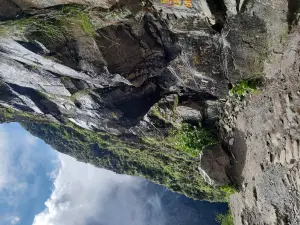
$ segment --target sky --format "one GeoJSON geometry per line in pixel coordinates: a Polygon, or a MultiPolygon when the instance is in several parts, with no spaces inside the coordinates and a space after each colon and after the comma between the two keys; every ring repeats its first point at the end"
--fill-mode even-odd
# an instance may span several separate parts
{"type": "Polygon", "coordinates": [[[188,199],[184,196],[170,191],[163,187],[137,177],[116,174],[110,171],[79,162],[75,159],[55,151],[51,147],[29,133],[16,123],[0,124],[0,225],[116,225],[215,225],[215,215],[221,212],[225,213],[227,209],[227,204],[216,204],[188,199]]]}

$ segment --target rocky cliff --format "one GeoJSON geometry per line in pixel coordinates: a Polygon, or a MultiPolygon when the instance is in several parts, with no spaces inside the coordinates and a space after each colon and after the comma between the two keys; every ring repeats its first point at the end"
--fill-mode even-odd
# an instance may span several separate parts
{"type": "Polygon", "coordinates": [[[236,224],[300,224],[299,212],[300,208],[299,194],[300,188],[299,160],[300,156],[299,137],[300,104],[299,47],[299,28],[293,28],[295,29],[289,36],[285,48],[279,51],[270,64],[270,70],[266,73],[267,81],[264,88],[258,93],[249,98],[247,106],[236,115],[236,129],[240,131],[236,133],[236,144],[232,149],[236,157],[235,161],[237,176],[237,181],[241,186],[241,191],[231,197],[231,204],[236,224]]]}
{"type": "MultiPolygon", "coordinates": [[[[297,93],[296,59],[298,55],[297,26],[299,3],[295,1],[279,0],[262,1],[206,0],[116,1],[94,0],[81,1],[73,0],[36,1],[18,0],[0,0],[0,98],[2,122],[18,121],[33,134],[39,137],[59,151],[75,157],[80,160],[121,173],[142,176],[194,198],[225,202],[231,192],[230,184],[242,190],[232,197],[232,209],[237,224],[280,224],[282,216],[272,222],[260,215],[266,215],[270,205],[264,206],[266,211],[261,210],[254,203],[248,204],[247,191],[255,186],[256,198],[267,187],[255,184],[248,186],[248,170],[264,168],[255,175],[265,174],[266,167],[274,174],[274,166],[247,164],[249,154],[257,156],[279,135],[267,132],[264,119],[249,123],[250,117],[257,118],[267,115],[268,111],[261,110],[267,103],[265,91],[269,91],[268,84],[274,82],[287,92],[291,80],[297,93]],[[237,201],[244,203],[245,207],[236,207],[237,201]],[[296,67],[289,73],[284,73],[292,66],[296,67]],[[258,100],[252,101],[251,92],[258,100]],[[259,142],[254,137],[259,137],[265,141],[259,142]],[[258,125],[260,131],[251,131],[258,125]],[[290,78],[292,72],[296,74],[296,78],[290,78]],[[269,140],[263,138],[266,133],[269,140]]],[[[282,215],[281,208],[269,203],[274,209],[274,213],[282,215]]],[[[291,146],[297,145],[296,133],[291,136],[291,146]]],[[[289,130],[292,126],[283,122],[277,126],[289,130]]],[[[290,110],[297,115],[297,107],[290,110]]],[[[294,158],[292,165],[296,165],[298,158],[294,158]]],[[[277,155],[268,149],[268,155],[277,155]]],[[[292,100],[297,95],[291,94],[292,100]]]]}

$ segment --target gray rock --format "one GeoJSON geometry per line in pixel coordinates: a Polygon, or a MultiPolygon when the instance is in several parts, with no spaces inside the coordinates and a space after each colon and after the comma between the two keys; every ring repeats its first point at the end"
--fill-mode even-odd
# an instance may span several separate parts
{"type": "Polygon", "coordinates": [[[215,24],[215,19],[207,3],[207,1],[201,0],[197,0],[189,2],[187,1],[180,2],[170,1],[151,0],[152,3],[156,10],[160,10],[165,14],[172,14],[176,15],[177,18],[181,18],[194,17],[196,14],[198,18],[203,18],[201,19],[207,18],[210,22],[211,24],[215,24]]]}
{"type": "Polygon", "coordinates": [[[202,116],[200,111],[189,107],[183,106],[178,106],[176,109],[177,114],[181,119],[182,121],[197,122],[199,123],[202,119],[202,116]]]}
{"type": "Polygon", "coordinates": [[[227,10],[227,14],[229,17],[233,16],[237,14],[237,4],[236,0],[224,0],[224,2],[226,6],[227,10]]]}
{"type": "Polygon", "coordinates": [[[229,145],[232,146],[234,145],[234,138],[230,138],[228,142],[229,145]]]}
{"type": "Polygon", "coordinates": [[[36,8],[44,8],[58,5],[69,4],[79,4],[92,6],[97,7],[108,8],[118,2],[119,1],[113,0],[84,0],[86,1],[78,0],[13,0],[14,4],[18,6],[24,10],[35,7],[36,8]]]}
{"type": "Polygon", "coordinates": [[[209,121],[214,121],[218,120],[220,115],[222,105],[223,104],[217,101],[208,100],[204,103],[206,103],[205,119],[209,121]]]}
{"type": "Polygon", "coordinates": [[[222,148],[221,145],[217,144],[218,145],[209,146],[203,150],[200,154],[200,164],[198,168],[200,173],[208,184],[215,186],[220,186],[231,183],[226,173],[226,171],[228,168],[230,164],[229,156],[227,154],[222,148]]]}
{"type": "Polygon", "coordinates": [[[19,5],[14,4],[12,1],[8,0],[1,0],[0,5],[0,20],[7,19],[12,19],[16,17],[22,10],[17,6],[19,5]]]}
{"type": "Polygon", "coordinates": [[[265,73],[265,63],[268,57],[275,51],[281,51],[282,46],[281,43],[288,33],[288,24],[286,20],[286,16],[288,11],[286,2],[281,0],[262,1],[258,0],[255,0],[251,3],[244,0],[244,11],[236,16],[229,18],[228,22],[223,30],[222,29],[223,36],[226,40],[227,45],[224,45],[224,55],[226,62],[227,73],[231,82],[234,83],[242,79],[247,79],[255,77],[262,77],[265,73]]]}

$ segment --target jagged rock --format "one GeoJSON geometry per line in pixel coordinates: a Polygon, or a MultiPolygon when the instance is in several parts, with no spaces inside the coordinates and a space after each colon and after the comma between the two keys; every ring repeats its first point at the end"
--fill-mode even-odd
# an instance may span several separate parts
{"type": "Polygon", "coordinates": [[[203,150],[200,154],[200,164],[198,168],[201,174],[204,178],[206,182],[213,186],[220,186],[225,185],[230,183],[230,181],[226,173],[226,171],[229,167],[230,166],[230,162],[228,154],[222,149],[221,145],[218,144],[213,146],[209,146],[203,150]]]}
{"type": "Polygon", "coordinates": [[[275,0],[264,2],[257,0],[250,4],[245,1],[244,9],[243,13],[229,19],[222,31],[222,38],[226,38],[223,52],[226,62],[227,73],[230,82],[235,83],[242,79],[258,78],[263,76],[266,72],[265,64],[269,58],[273,51],[280,52],[285,38],[288,33],[288,24],[286,18],[288,11],[286,2],[279,0],[275,0]],[[272,7],[272,13],[270,11],[272,7]]]}
{"type": "Polygon", "coordinates": [[[237,14],[237,1],[235,0],[224,0],[225,5],[227,9],[227,13],[228,17],[229,17],[233,16],[237,14]]]}
{"type": "Polygon", "coordinates": [[[244,109],[241,109],[237,116],[236,123],[235,143],[232,149],[232,153],[235,157],[233,168],[235,168],[235,174],[234,179],[240,180],[239,184],[244,187],[243,191],[231,197],[231,210],[233,214],[235,224],[257,224],[276,225],[287,224],[296,225],[300,224],[299,212],[300,208],[300,200],[298,197],[300,189],[299,158],[299,139],[300,135],[299,122],[300,117],[298,113],[291,114],[299,105],[300,97],[296,94],[300,87],[299,65],[300,67],[299,46],[300,37],[299,34],[299,27],[295,27],[288,37],[282,55],[272,62],[271,68],[266,75],[270,79],[264,88],[259,93],[252,96],[247,102],[244,109]],[[280,73],[280,79],[277,78],[280,73]]]}
{"type": "Polygon", "coordinates": [[[229,146],[233,146],[234,144],[235,139],[234,138],[230,138],[228,142],[229,146]]]}
{"type": "Polygon", "coordinates": [[[221,102],[217,101],[207,100],[205,103],[206,107],[204,108],[206,109],[205,112],[204,117],[206,121],[217,121],[219,119],[221,110],[223,104],[221,102]]]}
{"type": "Polygon", "coordinates": [[[185,106],[179,106],[176,108],[176,112],[179,116],[179,118],[182,118],[182,121],[187,122],[193,123],[195,124],[199,123],[202,119],[202,116],[201,111],[185,106]]]}

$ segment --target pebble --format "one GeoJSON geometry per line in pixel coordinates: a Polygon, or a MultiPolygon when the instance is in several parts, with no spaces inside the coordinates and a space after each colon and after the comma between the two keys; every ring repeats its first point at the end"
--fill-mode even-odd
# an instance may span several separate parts
{"type": "Polygon", "coordinates": [[[231,131],[231,128],[227,125],[225,123],[224,128],[227,132],[231,131]]]}
{"type": "Polygon", "coordinates": [[[230,138],[228,142],[228,143],[231,147],[234,143],[234,138],[230,138]]]}

